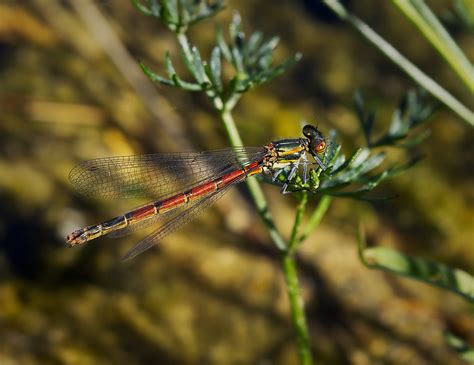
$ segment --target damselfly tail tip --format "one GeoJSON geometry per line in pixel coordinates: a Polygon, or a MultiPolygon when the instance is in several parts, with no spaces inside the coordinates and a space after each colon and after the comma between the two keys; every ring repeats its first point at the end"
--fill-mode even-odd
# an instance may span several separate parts
{"type": "Polygon", "coordinates": [[[65,237],[66,245],[67,243],[68,247],[73,247],[75,246],[83,243],[86,242],[86,239],[84,239],[83,234],[83,230],[76,230],[65,237]]]}

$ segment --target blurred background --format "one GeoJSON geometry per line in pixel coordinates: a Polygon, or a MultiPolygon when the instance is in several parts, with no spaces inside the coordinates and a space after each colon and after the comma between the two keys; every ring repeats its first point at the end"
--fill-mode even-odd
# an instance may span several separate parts
{"type": "MultiPolygon", "coordinates": [[[[78,195],[66,179],[71,168],[80,161],[104,156],[179,151],[198,151],[228,146],[225,133],[205,96],[151,84],[137,67],[138,59],[160,74],[163,70],[163,55],[168,49],[179,66],[179,53],[174,35],[153,20],[138,13],[128,1],[106,0],[57,1],[53,0],[3,0],[0,5],[0,364],[297,364],[297,352],[278,255],[249,200],[245,185],[233,189],[210,210],[178,232],[166,238],[159,247],[123,264],[119,259],[142,236],[138,234],[114,240],[102,238],[76,249],[66,249],[63,236],[76,228],[100,222],[131,209],[144,201],[102,201],[78,195]]],[[[394,195],[398,198],[377,205],[336,198],[323,222],[299,251],[300,275],[316,359],[328,364],[462,364],[455,353],[444,344],[443,333],[447,329],[463,336],[474,345],[473,308],[453,294],[414,281],[367,269],[357,259],[355,229],[361,221],[373,243],[456,266],[472,273],[474,265],[473,182],[474,170],[473,129],[442,106],[429,123],[433,134],[418,149],[425,157],[414,169],[377,189],[377,196],[394,195]]],[[[215,23],[227,25],[236,9],[241,13],[246,33],[261,29],[267,37],[279,35],[282,41],[276,55],[281,59],[299,50],[304,59],[285,75],[244,96],[233,114],[246,145],[258,146],[279,138],[300,137],[300,120],[316,121],[324,132],[337,128],[346,154],[364,142],[352,105],[353,90],[360,88],[377,112],[377,123],[386,127],[392,112],[405,92],[416,86],[407,76],[317,1],[230,1],[221,14],[192,28],[188,35],[206,57],[214,43],[215,23]]],[[[467,105],[474,108],[473,99],[440,57],[389,1],[347,1],[352,10],[467,105]]],[[[280,229],[288,236],[294,217],[294,197],[280,195],[278,187],[263,186],[280,229]]],[[[474,34],[452,23],[449,29],[472,61],[474,54],[474,34]]],[[[452,7],[451,1],[429,2],[438,14],[448,14],[452,7]]],[[[403,152],[392,150],[392,156],[403,157],[403,152]]]]}

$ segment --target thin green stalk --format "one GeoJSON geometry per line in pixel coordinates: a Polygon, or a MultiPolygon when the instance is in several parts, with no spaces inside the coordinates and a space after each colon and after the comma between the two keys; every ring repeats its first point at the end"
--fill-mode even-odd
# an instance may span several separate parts
{"type": "Polygon", "coordinates": [[[386,55],[390,59],[402,69],[415,81],[457,114],[470,125],[474,127],[474,113],[461,103],[452,95],[407,59],[397,50],[380,36],[364,22],[355,16],[347,12],[347,11],[339,1],[329,0],[323,0],[326,5],[336,14],[342,19],[348,22],[352,25],[368,40],[386,55]]]}
{"type": "Polygon", "coordinates": [[[467,85],[468,89],[472,91],[474,87],[474,71],[473,67],[462,51],[457,45],[443,26],[427,5],[421,0],[402,1],[392,0],[392,2],[419,30],[448,63],[457,74],[462,81],[467,85]]]}
{"type": "Polygon", "coordinates": [[[297,337],[298,351],[301,365],[310,365],[313,363],[311,351],[309,333],[306,321],[306,318],[304,310],[304,303],[299,293],[299,283],[296,264],[294,256],[291,252],[287,252],[283,257],[283,268],[290,304],[291,313],[293,325],[295,329],[297,337]]]}
{"type": "Polygon", "coordinates": [[[311,232],[318,226],[328,209],[332,201],[332,197],[329,195],[323,195],[305,227],[304,226],[303,232],[300,236],[298,240],[298,245],[305,241],[311,232]]]}
{"type": "Polygon", "coordinates": [[[292,253],[298,245],[299,241],[297,238],[299,228],[301,225],[302,221],[305,211],[308,198],[308,194],[305,190],[297,195],[299,202],[296,213],[295,220],[292,230],[288,246],[289,253],[292,253]]]}
{"type": "Polygon", "coordinates": [[[287,290],[289,298],[292,320],[296,332],[297,338],[298,352],[301,364],[312,364],[312,359],[309,333],[304,308],[304,303],[299,292],[299,283],[297,273],[296,263],[294,255],[298,242],[298,232],[303,219],[308,199],[308,194],[305,190],[297,195],[298,201],[294,224],[292,230],[288,246],[288,250],[284,253],[283,260],[283,269],[287,286],[287,290]]]}
{"type": "MultiPolygon", "coordinates": [[[[307,200],[307,193],[303,192],[298,206],[290,242],[287,249],[286,243],[276,228],[265,198],[259,184],[256,180],[251,178],[246,181],[248,187],[257,209],[269,231],[271,237],[276,246],[283,252],[283,270],[289,298],[292,322],[296,332],[299,358],[302,365],[312,365],[312,358],[308,328],[304,308],[304,302],[300,295],[296,264],[294,257],[294,248],[297,242],[297,233],[303,217],[307,200]]],[[[224,109],[220,114],[223,123],[232,146],[241,146],[242,142],[231,113],[229,110],[224,109]]]]}
{"type": "MultiPolygon", "coordinates": [[[[278,248],[283,251],[286,251],[287,247],[286,243],[277,229],[270,211],[269,211],[267,202],[259,184],[254,178],[252,178],[245,180],[258,212],[262,218],[264,223],[267,227],[272,240],[278,248]]],[[[220,117],[228,136],[230,142],[233,147],[242,146],[243,144],[230,111],[226,109],[220,111],[220,117]]]]}

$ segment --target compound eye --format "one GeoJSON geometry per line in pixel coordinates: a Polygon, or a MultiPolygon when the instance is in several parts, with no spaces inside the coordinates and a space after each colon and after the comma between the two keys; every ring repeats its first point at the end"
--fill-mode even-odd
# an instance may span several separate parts
{"type": "Polygon", "coordinates": [[[315,152],[319,154],[320,153],[324,152],[324,151],[326,148],[326,143],[325,141],[321,141],[314,149],[315,152]]]}
{"type": "Polygon", "coordinates": [[[310,125],[305,125],[303,129],[303,135],[307,137],[308,138],[314,137],[317,131],[314,126],[310,125]]]}

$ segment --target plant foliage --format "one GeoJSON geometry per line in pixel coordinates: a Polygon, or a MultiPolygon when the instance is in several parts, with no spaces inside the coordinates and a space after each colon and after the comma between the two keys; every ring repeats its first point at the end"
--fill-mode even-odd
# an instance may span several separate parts
{"type": "Polygon", "coordinates": [[[398,275],[412,278],[436,286],[449,290],[461,296],[470,302],[474,304],[474,278],[471,274],[459,269],[449,267],[443,264],[418,257],[411,257],[403,254],[395,250],[382,247],[376,247],[366,248],[365,238],[359,229],[358,240],[359,254],[362,262],[369,268],[380,269],[394,273],[398,275]]]}
{"type": "Polygon", "coordinates": [[[213,16],[218,12],[224,8],[224,0],[208,1],[180,0],[165,1],[153,0],[131,0],[136,9],[145,15],[153,17],[161,22],[174,32],[184,32],[193,24],[213,16]]]}
{"type": "Polygon", "coordinates": [[[279,37],[274,37],[265,40],[262,33],[258,31],[253,33],[247,39],[242,28],[241,18],[239,14],[235,13],[228,29],[228,42],[221,28],[217,27],[216,36],[216,45],[213,49],[208,60],[203,59],[197,47],[190,45],[185,37],[180,36],[193,23],[213,15],[223,7],[223,2],[219,1],[204,5],[198,1],[165,1],[149,0],[146,5],[137,0],[132,0],[136,7],[145,14],[153,16],[161,21],[171,30],[177,33],[180,46],[181,59],[192,77],[193,81],[186,81],[177,74],[169,53],[165,53],[164,62],[167,77],[160,76],[141,63],[140,65],[145,74],[153,81],[169,86],[173,86],[183,90],[204,92],[211,98],[218,109],[232,108],[240,94],[262,85],[287,71],[292,66],[301,59],[301,54],[297,53],[289,57],[279,64],[274,64],[274,53],[279,43],[279,37]],[[222,73],[222,63],[223,59],[233,68],[233,74],[229,80],[224,80],[222,73]]]}

